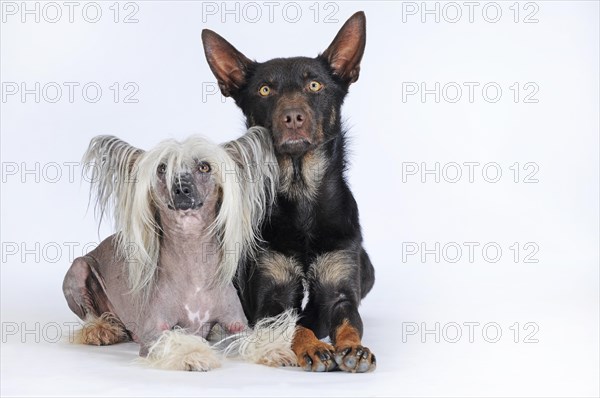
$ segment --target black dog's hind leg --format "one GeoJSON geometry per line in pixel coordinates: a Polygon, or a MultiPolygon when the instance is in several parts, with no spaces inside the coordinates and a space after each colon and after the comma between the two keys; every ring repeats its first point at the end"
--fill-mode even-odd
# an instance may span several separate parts
{"type": "Polygon", "coordinates": [[[77,331],[72,342],[94,345],[109,345],[129,340],[129,336],[123,324],[113,312],[99,275],[95,271],[91,264],[96,263],[92,257],[78,257],[72,264],[65,277],[63,284],[63,291],[70,309],[80,318],[86,322],[83,328],[77,331]]]}
{"type": "MultiPolygon", "coordinates": [[[[364,258],[362,251],[358,254],[353,250],[331,252],[316,258],[311,267],[308,280],[310,284],[309,293],[309,302],[304,312],[304,316],[300,321],[301,325],[315,332],[315,339],[330,336],[334,348],[333,357],[341,370],[352,372],[367,372],[375,369],[376,365],[375,357],[368,348],[362,346],[361,341],[363,326],[358,310],[360,300],[367,292],[361,292],[364,286],[369,289],[372,285],[370,279],[374,277],[371,264],[361,264],[364,258]],[[363,269],[369,272],[369,266],[371,271],[365,275],[363,269]]],[[[308,348],[313,343],[305,341],[301,345],[308,348]]],[[[301,363],[301,354],[298,359],[301,363]]],[[[304,368],[309,371],[308,366],[304,368]]]]}

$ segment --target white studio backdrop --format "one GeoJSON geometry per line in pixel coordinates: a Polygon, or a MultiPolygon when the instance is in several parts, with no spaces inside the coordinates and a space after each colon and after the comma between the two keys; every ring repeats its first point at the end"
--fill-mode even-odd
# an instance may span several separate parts
{"type": "Polygon", "coordinates": [[[594,1],[474,2],[207,2],[193,1],[1,2],[1,244],[2,395],[273,395],[502,396],[598,396],[599,392],[599,3],[594,1]],[[81,177],[80,159],[93,135],[114,134],[138,147],[149,148],[164,139],[200,134],[220,143],[243,134],[243,116],[231,99],[221,97],[204,57],[200,36],[202,28],[214,29],[252,59],[263,61],[279,56],[315,56],[329,44],[345,20],[359,9],[367,15],[367,44],[359,81],[351,86],[343,111],[350,140],[349,181],[359,205],[366,247],[376,268],[376,286],[360,306],[365,326],[364,342],[378,357],[378,370],[366,375],[304,373],[297,369],[274,369],[231,361],[205,375],[149,370],[132,363],[138,352],[134,343],[108,347],[74,347],[60,339],[57,332],[76,320],[62,296],[61,283],[70,263],[113,232],[109,222],[99,229],[88,203],[88,185],[81,177]]]}

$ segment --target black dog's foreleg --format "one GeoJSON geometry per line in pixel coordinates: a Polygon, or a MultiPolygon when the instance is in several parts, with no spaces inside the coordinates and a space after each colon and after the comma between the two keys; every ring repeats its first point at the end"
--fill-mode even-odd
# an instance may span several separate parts
{"type": "MultiPolygon", "coordinates": [[[[256,262],[256,266],[250,273],[249,282],[244,291],[250,299],[249,317],[252,324],[263,318],[275,316],[289,309],[295,309],[300,313],[304,290],[303,282],[304,278],[301,264],[295,259],[273,251],[265,251],[256,262]]],[[[337,366],[333,358],[334,352],[333,346],[319,341],[311,329],[303,326],[303,321],[313,318],[302,312],[299,324],[296,329],[292,343],[292,350],[296,353],[298,364],[306,370],[319,371],[331,370],[337,366]]]]}
{"type": "Polygon", "coordinates": [[[300,312],[303,295],[303,289],[301,267],[294,259],[273,251],[266,251],[261,255],[256,264],[256,269],[254,269],[248,283],[249,292],[252,299],[253,307],[250,311],[249,318],[251,325],[262,318],[275,316],[289,309],[295,309],[300,312]]]}
{"type": "MultiPolygon", "coordinates": [[[[361,254],[351,250],[346,251],[334,251],[318,257],[312,265],[309,277],[310,288],[309,295],[309,303],[305,310],[304,325],[315,331],[316,337],[321,338],[329,334],[334,348],[334,358],[340,369],[351,372],[365,372],[373,370],[376,366],[375,357],[368,348],[362,346],[361,341],[363,330],[363,324],[357,308],[362,296],[360,287],[372,285],[372,283],[366,282],[361,277],[362,266],[361,262],[361,254]]],[[[367,275],[367,279],[373,276],[367,275]]]]}
{"type": "Polygon", "coordinates": [[[357,305],[351,301],[340,301],[333,306],[331,313],[331,321],[330,334],[332,342],[335,348],[335,359],[340,369],[351,372],[367,372],[375,369],[376,365],[375,355],[366,347],[362,345],[361,341],[363,330],[363,326],[361,318],[358,312],[357,305]]]}

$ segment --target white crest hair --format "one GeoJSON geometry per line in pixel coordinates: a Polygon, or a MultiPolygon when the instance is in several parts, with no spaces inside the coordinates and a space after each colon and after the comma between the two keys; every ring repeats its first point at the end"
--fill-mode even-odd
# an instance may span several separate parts
{"type": "Polygon", "coordinates": [[[218,353],[210,346],[206,340],[199,336],[187,333],[184,329],[176,328],[172,330],[165,330],[153,344],[150,348],[147,357],[138,357],[137,362],[141,363],[153,368],[171,370],[200,371],[207,371],[221,366],[221,362],[218,353]]]}
{"type": "Polygon", "coordinates": [[[252,127],[241,138],[220,146],[196,135],[182,142],[168,139],[146,153],[113,136],[98,136],[93,138],[83,160],[91,169],[91,192],[95,197],[95,209],[101,219],[107,211],[112,211],[117,232],[117,252],[127,263],[128,283],[132,293],[137,294],[144,300],[148,298],[158,266],[161,227],[156,217],[156,206],[157,168],[162,164],[166,164],[166,182],[173,182],[180,172],[193,169],[199,160],[207,162],[212,166],[212,173],[222,193],[218,212],[209,232],[215,234],[219,242],[220,260],[217,282],[221,284],[229,283],[233,279],[241,258],[254,255],[258,247],[257,242],[260,238],[258,227],[276,196],[278,169],[269,132],[261,127],[252,127]]]}
{"type": "Polygon", "coordinates": [[[216,343],[216,347],[222,347],[221,349],[226,356],[239,357],[244,360],[269,366],[297,366],[296,356],[292,348],[292,342],[299,316],[294,309],[289,309],[273,317],[268,317],[260,319],[252,328],[236,334],[227,337],[216,343]]]}

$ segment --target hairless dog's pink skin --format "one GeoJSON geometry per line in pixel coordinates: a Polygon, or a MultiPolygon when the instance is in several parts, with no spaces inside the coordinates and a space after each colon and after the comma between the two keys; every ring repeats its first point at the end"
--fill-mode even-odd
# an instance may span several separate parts
{"type": "Polygon", "coordinates": [[[196,182],[198,191],[204,194],[204,204],[197,210],[172,210],[165,206],[158,208],[161,225],[164,232],[161,242],[158,272],[153,290],[147,303],[142,305],[128,293],[126,263],[116,254],[115,235],[103,241],[97,248],[86,255],[75,260],[64,281],[64,288],[69,306],[82,320],[91,315],[98,317],[107,312],[116,315],[136,342],[141,343],[140,355],[145,356],[149,347],[163,331],[178,326],[205,338],[215,322],[220,324],[227,330],[238,331],[248,324],[232,282],[224,288],[214,284],[219,263],[218,244],[215,237],[206,232],[215,217],[218,194],[214,180],[196,182]]]}

